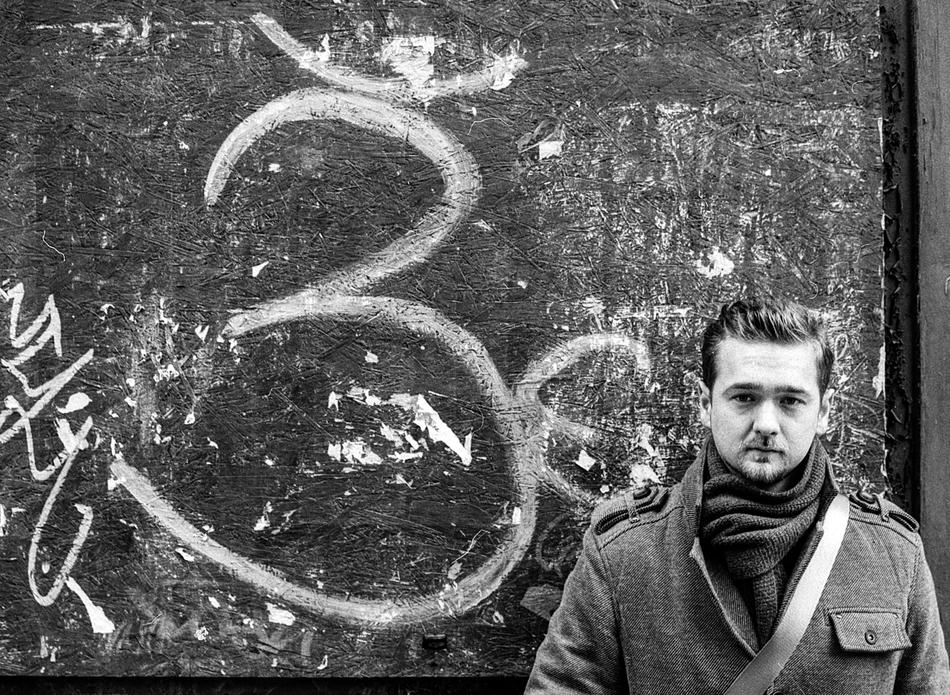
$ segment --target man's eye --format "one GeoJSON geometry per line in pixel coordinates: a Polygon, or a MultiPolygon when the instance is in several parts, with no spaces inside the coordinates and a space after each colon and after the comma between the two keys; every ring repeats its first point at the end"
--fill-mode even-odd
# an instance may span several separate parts
{"type": "Polygon", "coordinates": [[[732,396],[732,400],[741,403],[751,403],[754,399],[752,395],[748,394],[736,394],[732,396]]]}
{"type": "Polygon", "coordinates": [[[804,402],[802,399],[794,397],[786,397],[781,400],[783,405],[791,407],[795,407],[804,404],[804,402]]]}

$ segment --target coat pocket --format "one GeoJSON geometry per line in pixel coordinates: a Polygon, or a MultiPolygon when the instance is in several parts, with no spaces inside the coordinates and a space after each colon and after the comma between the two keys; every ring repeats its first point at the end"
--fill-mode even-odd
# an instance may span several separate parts
{"type": "Polygon", "coordinates": [[[903,621],[898,613],[880,609],[876,610],[840,609],[829,612],[839,646],[846,652],[857,653],[876,653],[887,652],[909,648],[912,644],[904,628],[903,621]]]}

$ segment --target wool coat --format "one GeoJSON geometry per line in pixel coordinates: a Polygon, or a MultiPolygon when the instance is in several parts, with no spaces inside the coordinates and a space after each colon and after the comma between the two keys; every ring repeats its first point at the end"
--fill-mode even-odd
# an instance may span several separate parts
{"type": "MultiPolygon", "coordinates": [[[[670,693],[723,694],[760,648],[751,614],[722,562],[702,550],[698,535],[704,464],[701,456],[677,486],[627,493],[595,510],[578,562],[566,582],[562,599],[536,658],[525,693],[666,695],[670,693]]],[[[950,694],[950,673],[933,582],[914,519],[880,496],[851,495],[850,517],[842,544],[814,614],[799,645],[767,693],[790,695],[950,694]]],[[[820,523],[808,532],[798,563],[794,566],[784,598],[787,603],[820,537],[820,523]]]]}

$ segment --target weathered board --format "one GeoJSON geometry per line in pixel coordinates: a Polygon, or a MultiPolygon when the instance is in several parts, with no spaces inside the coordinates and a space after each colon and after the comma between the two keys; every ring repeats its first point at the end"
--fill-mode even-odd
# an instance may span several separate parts
{"type": "Polygon", "coordinates": [[[945,5],[927,0],[913,3],[914,57],[918,75],[916,86],[917,105],[916,118],[919,201],[915,210],[919,260],[919,335],[920,411],[919,486],[917,494],[922,536],[927,549],[943,617],[945,637],[950,636],[950,554],[946,541],[950,520],[947,509],[950,480],[947,469],[948,439],[943,427],[950,404],[947,376],[950,371],[946,341],[949,325],[946,316],[947,297],[950,292],[950,245],[947,241],[947,225],[950,220],[950,206],[946,193],[950,179],[947,162],[950,151],[950,128],[947,123],[950,107],[946,85],[950,74],[950,42],[946,39],[950,25],[950,12],[945,5]]]}
{"type": "Polygon", "coordinates": [[[824,311],[834,331],[840,395],[828,444],[845,481],[883,486],[878,4],[853,0],[739,3],[718,1],[276,2],[37,1],[7,4],[2,29],[0,156],[2,179],[0,489],[0,670],[7,673],[363,676],[523,674],[528,670],[593,505],[643,478],[678,479],[702,439],[693,406],[698,370],[698,331],[723,301],[750,291],[789,295],[824,311]]]}

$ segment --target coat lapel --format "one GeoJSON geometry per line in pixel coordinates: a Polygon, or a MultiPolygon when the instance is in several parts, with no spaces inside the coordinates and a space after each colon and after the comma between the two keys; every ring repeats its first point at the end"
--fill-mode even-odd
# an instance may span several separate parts
{"type": "Polygon", "coordinates": [[[701,546],[698,532],[700,519],[705,466],[705,445],[696,460],[687,471],[682,480],[685,518],[688,528],[686,537],[692,539],[692,546],[689,551],[690,556],[705,579],[711,595],[730,630],[750,657],[754,657],[759,647],[753,620],[741,595],[724,566],[713,558],[708,562],[701,546]]]}

